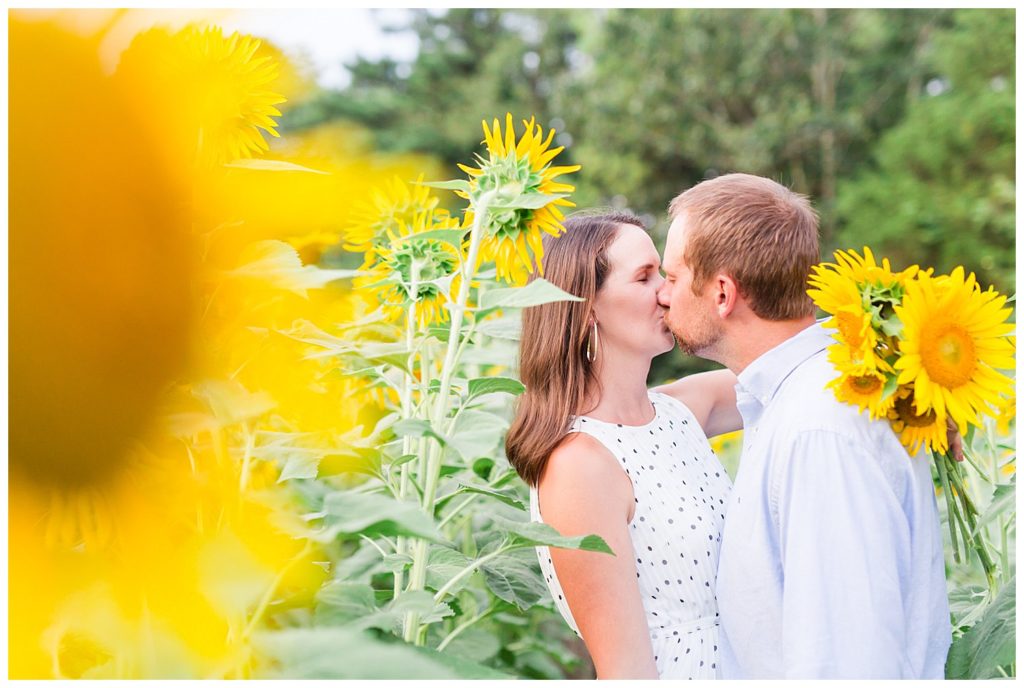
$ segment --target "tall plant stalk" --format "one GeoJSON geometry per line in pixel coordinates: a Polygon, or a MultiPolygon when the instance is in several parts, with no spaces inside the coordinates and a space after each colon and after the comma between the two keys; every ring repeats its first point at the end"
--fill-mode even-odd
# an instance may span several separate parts
{"type": "MultiPolygon", "coordinates": [[[[462,267],[460,289],[456,300],[451,309],[451,320],[445,358],[441,370],[440,384],[430,418],[432,427],[440,432],[450,410],[450,396],[452,380],[457,364],[462,340],[461,331],[465,310],[476,269],[480,246],[488,215],[488,208],[494,196],[495,191],[487,191],[480,196],[474,205],[474,220],[470,234],[469,249],[462,267]]],[[[444,448],[440,442],[430,442],[429,453],[424,472],[419,475],[423,489],[422,508],[428,515],[433,516],[444,448]]],[[[423,590],[425,585],[427,560],[429,554],[427,540],[417,539],[413,547],[413,561],[408,590],[413,591],[423,590]]],[[[419,612],[411,611],[406,614],[404,621],[404,638],[407,642],[423,645],[426,635],[420,633],[419,612]]]]}

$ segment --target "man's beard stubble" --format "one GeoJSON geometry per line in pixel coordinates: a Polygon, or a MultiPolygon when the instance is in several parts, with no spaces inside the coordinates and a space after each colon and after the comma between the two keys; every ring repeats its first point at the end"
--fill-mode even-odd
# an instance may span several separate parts
{"type": "Polygon", "coordinates": [[[713,353],[717,345],[722,338],[722,332],[709,322],[703,322],[699,331],[693,333],[689,336],[685,336],[675,327],[670,322],[669,327],[681,351],[688,355],[714,360],[713,353]]]}

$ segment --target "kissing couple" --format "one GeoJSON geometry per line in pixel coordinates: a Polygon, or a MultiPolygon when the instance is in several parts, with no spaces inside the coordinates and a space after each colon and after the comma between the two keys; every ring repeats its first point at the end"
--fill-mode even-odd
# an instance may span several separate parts
{"type": "Polygon", "coordinates": [[[816,319],[806,280],[819,259],[817,216],[806,198],[771,180],[746,174],[729,174],[702,182],[673,199],[663,261],[638,217],[618,213],[570,216],[563,236],[545,239],[545,278],[581,299],[527,308],[523,315],[519,371],[525,387],[506,441],[506,455],[530,489],[532,517],[568,536],[598,534],[615,554],[538,547],[541,569],[558,610],[587,646],[599,678],[729,679],[830,678],[942,678],[951,634],[939,516],[927,454],[909,455],[885,419],[872,420],[825,388],[837,374],[826,354],[832,335],[816,319]],[[653,357],[672,350],[676,341],[685,353],[719,362],[727,369],[688,376],[652,390],[645,385],[653,357]],[[734,484],[711,449],[707,438],[743,428],[741,463],[734,484]]]}

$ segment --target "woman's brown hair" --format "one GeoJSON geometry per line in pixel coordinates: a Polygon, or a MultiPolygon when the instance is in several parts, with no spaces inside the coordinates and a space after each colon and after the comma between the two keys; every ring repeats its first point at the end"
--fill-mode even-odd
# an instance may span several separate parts
{"type": "Polygon", "coordinates": [[[549,457],[568,431],[571,417],[587,409],[581,409],[589,394],[599,393],[598,382],[586,352],[591,329],[593,303],[610,270],[606,253],[623,223],[643,227],[642,221],[635,216],[624,213],[575,214],[565,221],[566,232],[560,237],[544,236],[544,277],[553,284],[584,300],[556,302],[524,309],[520,345],[520,378],[526,389],[517,402],[515,415],[506,438],[506,456],[526,483],[536,485],[549,457]]]}

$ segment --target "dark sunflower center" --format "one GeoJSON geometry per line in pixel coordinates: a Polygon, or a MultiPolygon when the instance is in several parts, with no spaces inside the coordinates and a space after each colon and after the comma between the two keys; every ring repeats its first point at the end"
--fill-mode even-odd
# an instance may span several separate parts
{"type": "Polygon", "coordinates": [[[847,383],[854,392],[860,395],[870,395],[881,389],[882,385],[882,381],[877,377],[873,375],[865,376],[853,376],[849,378],[847,383]]]}
{"type": "Polygon", "coordinates": [[[906,425],[914,427],[927,427],[934,424],[937,417],[934,410],[930,410],[923,415],[919,415],[915,412],[913,404],[913,394],[908,394],[896,400],[894,408],[900,418],[906,425]]]}

